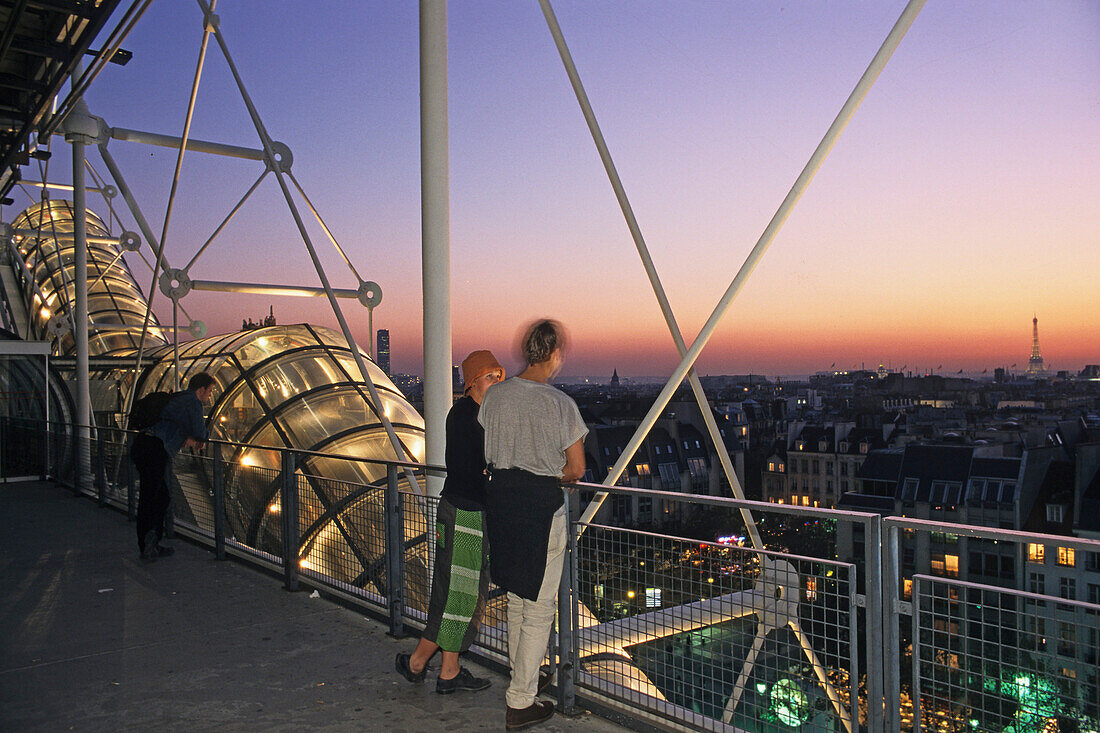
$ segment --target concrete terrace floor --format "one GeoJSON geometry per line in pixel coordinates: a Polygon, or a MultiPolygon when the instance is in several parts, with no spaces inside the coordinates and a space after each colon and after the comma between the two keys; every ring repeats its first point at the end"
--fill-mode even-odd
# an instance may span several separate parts
{"type": "MultiPolygon", "coordinates": [[[[0,731],[207,731],[429,731],[504,730],[506,677],[464,660],[475,674],[491,676],[494,686],[480,693],[434,694],[434,676],[419,686],[408,683],[392,669],[395,653],[413,648],[416,639],[393,640],[380,622],[306,592],[285,593],[278,579],[236,561],[217,562],[210,551],[177,538],[175,555],[147,565],[138,562],[133,525],[122,514],[47,483],[0,483],[0,716],[0,731]]],[[[570,720],[560,714],[533,730],[605,732],[626,730],[592,714],[570,720]]]]}

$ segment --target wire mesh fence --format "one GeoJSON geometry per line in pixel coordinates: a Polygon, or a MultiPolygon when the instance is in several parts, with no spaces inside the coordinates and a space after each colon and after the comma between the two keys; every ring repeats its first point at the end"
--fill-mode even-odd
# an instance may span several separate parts
{"type": "MultiPolygon", "coordinates": [[[[969,545],[942,525],[873,515],[614,488],[631,503],[651,498],[652,518],[645,528],[615,526],[604,519],[572,527],[560,632],[547,661],[558,666],[557,684],[642,718],[696,730],[759,733],[840,733],[919,730],[1006,733],[1100,730],[1100,543],[970,527],[969,545]],[[749,532],[715,539],[685,536],[683,528],[720,509],[732,516],[746,507],[752,511],[765,547],[754,546],[749,532]],[[906,543],[923,548],[911,558],[906,543]]],[[[389,620],[394,634],[425,623],[435,558],[438,499],[415,491],[400,465],[379,460],[369,469],[351,468],[365,459],[213,441],[203,452],[185,450],[173,460],[171,485],[175,527],[222,553],[225,549],[281,569],[288,587],[303,583],[338,593],[389,620]]],[[[38,472],[131,513],[140,488],[128,455],[130,434],[109,427],[90,430],[83,445],[69,425],[0,423],[0,437],[27,450],[2,470],[38,472]]],[[[479,654],[507,660],[506,596],[492,585],[476,644],[479,654]]],[[[416,466],[417,476],[440,470],[416,466]]]]}
{"type": "Polygon", "coordinates": [[[815,731],[848,731],[858,716],[853,685],[859,678],[854,565],[833,560],[784,554],[753,548],[744,537],[728,538],[726,542],[711,542],[591,523],[577,545],[577,585],[580,671],[578,684],[704,730],[815,731]]]}
{"type": "Polygon", "coordinates": [[[1075,600],[1055,600],[1048,596],[916,574],[913,579],[912,652],[912,698],[918,702],[914,722],[917,729],[935,731],[974,731],[993,733],[1092,731],[1100,729],[1099,605],[1075,600]]]}

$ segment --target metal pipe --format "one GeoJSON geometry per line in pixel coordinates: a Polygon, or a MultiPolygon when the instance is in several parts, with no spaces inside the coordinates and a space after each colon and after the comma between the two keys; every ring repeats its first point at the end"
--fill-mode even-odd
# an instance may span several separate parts
{"type": "Polygon", "coordinates": [[[135,359],[135,377],[134,388],[128,391],[125,400],[123,414],[124,427],[128,425],[129,413],[136,395],[137,377],[140,371],[145,348],[145,343],[152,312],[152,305],[156,290],[156,286],[162,265],[167,269],[169,266],[161,244],[153,232],[115,161],[107,149],[107,141],[101,141],[98,146],[101,155],[139,228],[156,255],[156,260],[152,270],[152,279],[146,299],[146,309],[143,319],[142,329],[135,359]]]}
{"type": "MultiPolygon", "coordinates": [[[[301,297],[323,297],[327,295],[325,288],[312,286],[301,286],[202,280],[192,280],[191,285],[192,289],[206,291],[290,296],[301,297]]],[[[358,290],[331,288],[332,292],[336,298],[358,299],[358,290]]]]}
{"type": "Polygon", "coordinates": [[[172,328],[171,332],[172,336],[173,358],[173,391],[179,391],[180,387],[179,376],[179,341],[178,316],[179,310],[177,297],[172,297],[172,328]]]}
{"type": "MultiPolygon", "coordinates": [[[[130,212],[153,252],[157,253],[160,249],[159,240],[155,235],[150,226],[117,164],[107,148],[106,142],[101,142],[98,146],[101,155],[130,212]]],[[[166,257],[160,257],[164,267],[170,270],[170,265],[166,257]]],[[[153,286],[156,286],[156,277],[154,276],[153,286]]],[[[152,297],[150,293],[150,302],[152,297]]]]}
{"type": "MultiPolygon", "coordinates": [[[[21,179],[19,184],[27,185],[38,188],[53,189],[71,192],[74,187],[70,184],[34,181],[21,179]]],[[[106,191],[102,188],[93,187],[89,187],[85,190],[95,193],[103,193],[106,191]]]]}
{"type": "MultiPolygon", "coordinates": [[[[174,171],[161,232],[160,245],[162,249],[165,245],[183,163],[184,154],[186,150],[191,128],[199,84],[201,79],[211,28],[208,23],[204,23],[204,27],[196,69],[193,79],[182,133],[178,149],[174,171]]],[[[174,389],[178,391],[180,386],[178,312],[178,295],[172,294],[172,315],[173,377],[174,389]]],[[[211,0],[211,11],[216,6],[217,0],[211,0]]]]}
{"type": "Polygon", "coordinates": [[[882,624],[886,607],[892,607],[893,600],[888,597],[884,605],[883,594],[884,585],[882,567],[883,553],[881,544],[882,538],[882,526],[881,517],[864,523],[865,541],[865,594],[867,599],[865,612],[866,626],[865,634],[867,653],[866,678],[868,722],[869,730],[886,730],[884,719],[884,704],[888,706],[894,703],[884,697],[886,671],[884,667],[889,665],[893,650],[888,649],[883,653],[885,641],[882,624]]]}
{"type": "MultiPolygon", "coordinates": [[[[386,432],[396,457],[407,453],[385,412],[379,395],[337,300],[283,175],[279,164],[277,151],[244,85],[230,53],[216,16],[210,10],[204,0],[196,0],[203,12],[207,23],[213,30],[216,40],[230,70],[256,130],[264,147],[265,159],[274,172],[282,193],[323,286],[332,309],[369,393],[378,417],[386,432]]],[[[405,468],[405,474],[411,486],[419,491],[419,483],[412,469],[405,468]]]]}
{"type": "MultiPolygon", "coordinates": [[[[420,89],[422,225],[422,268],[425,442],[427,463],[443,463],[445,456],[445,419],[453,402],[450,296],[449,211],[449,151],[448,72],[447,57],[448,37],[446,0],[419,0],[420,46],[420,89]]],[[[443,490],[441,477],[428,477],[428,494],[437,495],[443,490]]]]}
{"type": "MultiPolygon", "coordinates": [[[[188,139],[185,149],[205,153],[258,161],[265,161],[263,149],[255,149],[194,139],[188,139]]],[[[134,142],[178,149],[183,141],[180,137],[115,127],[110,129],[110,137],[117,140],[134,142]]]]}
{"type": "Polygon", "coordinates": [[[387,585],[386,592],[390,629],[390,634],[395,638],[402,638],[406,635],[404,628],[405,593],[404,566],[404,534],[397,468],[392,465],[387,465],[387,480],[384,497],[385,541],[385,561],[387,585]]]}
{"type": "MultiPolygon", "coordinates": [[[[885,534],[885,542],[882,549],[884,581],[882,585],[883,625],[886,635],[884,643],[885,653],[882,665],[885,672],[884,695],[887,701],[900,700],[901,691],[899,675],[900,667],[889,662],[901,647],[900,634],[900,614],[896,604],[900,598],[899,588],[900,564],[898,549],[900,542],[900,531],[898,527],[889,525],[885,529],[885,533],[880,528],[880,537],[885,534]]],[[[898,706],[888,703],[885,707],[886,716],[883,729],[890,731],[900,731],[900,712],[898,706]]],[[[872,590],[868,585],[868,593],[872,590]]]]}
{"type": "Polygon", "coordinates": [[[292,592],[298,590],[299,546],[298,500],[297,465],[296,456],[291,450],[280,451],[281,463],[280,488],[280,503],[283,540],[284,588],[292,592]]]}
{"type": "MultiPolygon", "coordinates": [[[[634,455],[647,433],[653,426],[709,341],[721,320],[823,163],[841,133],[856,111],[892,54],[924,5],[925,0],[910,0],[804,168],[703,327],[688,351],[674,371],[623,451],[624,455],[634,455]]],[[[587,523],[594,517],[607,495],[596,496],[586,510],[580,522],[587,523]]]]}
{"type": "MultiPolygon", "coordinates": [[[[687,348],[639,226],[584,87],[549,0],[540,0],[540,5],[581,108],[639,255],[680,357],[686,356],[687,348]]],[[[745,499],[744,495],[721,434],[696,372],[689,370],[689,382],[715,450],[735,499],[745,499]]],[[[623,451],[603,483],[609,486],[615,485],[635,453],[623,451]]],[[[758,549],[764,549],[762,537],[750,512],[743,508],[740,512],[753,546],[758,549]]],[[[642,440],[649,434],[648,428],[642,435],[642,440]]]]}
{"type": "MultiPolygon", "coordinates": [[[[89,324],[89,329],[99,332],[115,332],[138,333],[142,330],[141,326],[132,324],[108,323],[95,322],[89,324]]],[[[150,330],[157,331],[163,331],[164,329],[160,327],[154,327],[150,330]]]]}
{"type": "Polygon", "coordinates": [[[87,469],[85,448],[88,444],[89,432],[86,424],[92,419],[89,378],[88,301],[88,280],[87,265],[88,259],[87,224],[84,165],[86,138],[80,134],[71,136],[74,192],[74,275],[75,305],[73,313],[77,388],[76,413],[81,424],[78,430],[80,434],[77,470],[82,474],[87,469]]]}

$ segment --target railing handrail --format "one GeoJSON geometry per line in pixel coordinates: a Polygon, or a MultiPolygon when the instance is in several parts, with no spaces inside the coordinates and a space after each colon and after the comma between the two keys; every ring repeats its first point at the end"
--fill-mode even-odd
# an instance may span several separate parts
{"type": "Polygon", "coordinates": [[[984,527],[976,525],[960,524],[901,517],[889,516],[883,518],[884,524],[888,527],[926,532],[932,532],[984,539],[1013,541],[1020,545],[1034,544],[1055,545],[1100,553],[1100,540],[1095,540],[1064,535],[1054,535],[1016,530],[984,527]]]}
{"type": "MultiPolygon", "coordinates": [[[[353,462],[375,464],[400,468],[423,469],[430,472],[445,472],[445,467],[431,464],[389,459],[357,456],[285,446],[272,446],[211,438],[205,443],[225,446],[277,452],[285,451],[300,455],[339,459],[353,462]]],[[[67,421],[47,420],[39,418],[24,418],[37,422],[70,426],[95,430],[107,430],[128,435],[137,435],[143,431],[125,428],[67,421]]]]}

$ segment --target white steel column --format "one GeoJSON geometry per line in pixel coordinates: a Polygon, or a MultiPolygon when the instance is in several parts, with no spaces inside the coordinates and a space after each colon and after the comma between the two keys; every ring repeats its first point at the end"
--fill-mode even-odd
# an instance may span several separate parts
{"type": "MultiPolygon", "coordinates": [[[[422,254],[424,382],[424,403],[426,462],[430,465],[443,465],[445,461],[445,422],[453,398],[450,299],[448,78],[447,51],[447,0],[420,0],[420,38],[422,254]]],[[[428,476],[427,492],[437,496],[442,490],[442,477],[428,476]]]]}
{"type": "MultiPolygon", "coordinates": [[[[95,125],[89,116],[84,101],[79,99],[65,122],[66,141],[71,144],[73,161],[74,282],[73,331],[76,353],[76,422],[79,427],[89,425],[92,420],[89,379],[88,304],[87,258],[88,250],[86,219],[85,160],[85,145],[94,135],[95,125]]],[[[87,475],[89,468],[89,428],[78,427],[78,452],[76,468],[78,478],[87,475]]],[[[63,261],[58,264],[63,268],[63,261]]]]}

